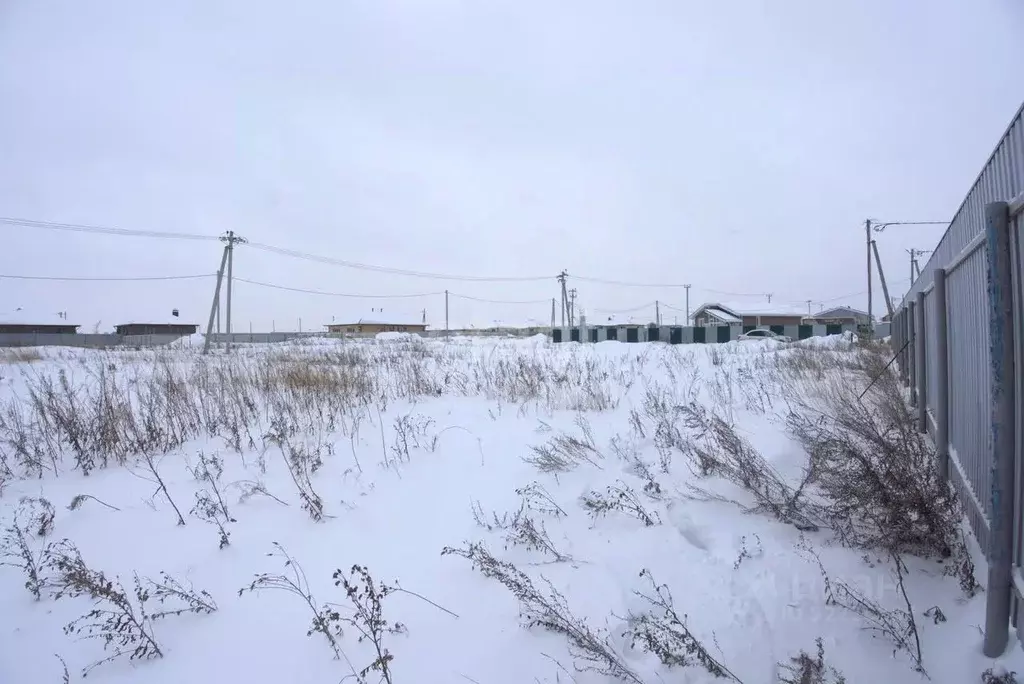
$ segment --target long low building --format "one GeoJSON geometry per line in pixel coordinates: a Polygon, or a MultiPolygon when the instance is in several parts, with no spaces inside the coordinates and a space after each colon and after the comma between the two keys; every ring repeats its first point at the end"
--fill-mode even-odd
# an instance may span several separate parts
{"type": "Polygon", "coordinates": [[[33,315],[19,309],[14,311],[0,314],[0,334],[76,334],[81,325],[68,323],[65,314],[33,315]]]}
{"type": "Polygon", "coordinates": [[[353,323],[330,323],[325,326],[329,333],[369,333],[394,332],[421,333],[425,332],[428,326],[424,323],[376,319],[360,319],[353,323]]]}

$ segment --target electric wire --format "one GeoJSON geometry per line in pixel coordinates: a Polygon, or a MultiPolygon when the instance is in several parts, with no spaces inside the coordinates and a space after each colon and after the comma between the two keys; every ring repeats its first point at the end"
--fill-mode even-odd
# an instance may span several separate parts
{"type": "Polygon", "coordinates": [[[400,294],[392,295],[370,294],[358,294],[329,292],[318,290],[285,286],[233,276],[233,281],[274,289],[318,295],[362,299],[388,299],[421,298],[444,295],[444,291],[438,292],[400,294]]]}
{"type": "Polygon", "coordinates": [[[602,313],[619,314],[632,313],[645,310],[656,306],[656,303],[652,301],[643,305],[631,308],[614,310],[594,307],[593,310],[602,313]]]}
{"type": "Polygon", "coordinates": [[[472,296],[449,292],[448,295],[452,297],[485,303],[497,304],[518,305],[548,304],[552,301],[551,298],[539,300],[520,300],[516,301],[510,300],[493,300],[480,298],[472,296]]]}
{"type": "Polygon", "coordinates": [[[522,282],[554,280],[557,276],[479,276],[444,274],[419,271],[379,266],[311,254],[260,243],[248,242],[242,246],[300,259],[349,268],[412,277],[440,280],[483,282],[522,282]]]}
{"type": "Polygon", "coordinates": [[[136,237],[191,240],[216,241],[220,239],[216,236],[177,232],[124,229],[102,226],[48,221],[10,217],[0,217],[0,224],[23,227],[86,233],[136,237]]]}
{"type": "MultiPolygon", "coordinates": [[[[687,284],[669,283],[641,283],[604,279],[568,274],[568,277],[583,281],[595,283],[626,287],[663,288],[686,288],[687,284]]],[[[740,293],[724,291],[707,288],[692,287],[692,290],[718,295],[737,297],[763,297],[769,293],[740,293]]]]}
{"type": "Polygon", "coordinates": [[[97,282],[128,282],[184,280],[214,277],[218,274],[208,274],[165,276],[112,277],[84,277],[62,276],[34,276],[24,275],[2,274],[0,279],[43,281],[97,282]]]}
{"type": "MultiPolygon", "coordinates": [[[[436,273],[380,266],[312,254],[261,243],[245,242],[238,245],[294,258],[360,270],[428,279],[473,282],[534,282],[557,279],[557,275],[541,276],[479,276],[436,273]]],[[[0,216],[0,224],[21,227],[118,236],[208,241],[219,241],[220,236],[168,231],[154,231],[0,216]]],[[[33,276],[7,274],[0,278],[22,280],[79,282],[134,282],[206,278],[216,274],[169,276],[111,277],[33,276]]],[[[283,290],[332,296],[373,299],[382,298],[410,298],[436,296],[444,293],[440,292],[393,295],[379,295],[336,293],[277,285],[235,277],[236,281],[283,290]]],[[[566,276],[580,281],[623,287],[662,288],[687,288],[683,283],[642,283],[568,274],[566,276]]],[[[449,292],[450,296],[484,303],[503,304],[542,304],[551,300],[492,300],[449,292]]],[[[764,297],[768,293],[741,293],[705,288],[691,288],[698,292],[735,297],[764,297]]],[[[866,294],[867,289],[824,299],[813,298],[811,303],[826,304],[866,294]]],[[[594,309],[607,313],[629,313],[651,307],[654,302],[638,307],[614,310],[594,309]]],[[[670,304],[662,303],[666,307],[678,311],[684,310],[670,304]]],[[[908,279],[893,282],[893,285],[907,283],[908,279]]]]}

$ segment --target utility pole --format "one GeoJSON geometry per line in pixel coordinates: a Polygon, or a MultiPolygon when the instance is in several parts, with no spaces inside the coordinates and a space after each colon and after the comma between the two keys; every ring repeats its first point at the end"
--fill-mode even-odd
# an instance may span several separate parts
{"type": "Polygon", "coordinates": [[[655,325],[660,327],[660,303],[657,299],[655,303],[656,307],[655,314],[656,314],[655,319],[655,325]]]}
{"type": "Polygon", "coordinates": [[[215,290],[208,320],[202,354],[207,354],[210,347],[210,342],[216,315],[219,311],[220,296],[223,277],[228,255],[228,247],[225,246],[222,253],[222,258],[218,269],[215,290]]]}
{"type": "Polygon", "coordinates": [[[422,312],[422,321],[421,321],[425,326],[426,324],[426,309],[423,309],[422,312]]]}
{"type": "Polygon", "coordinates": [[[229,230],[225,235],[219,239],[226,244],[227,268],[226,311],[226,331],[228,335],[228,340],[226,346],[229,350],[231,345],[230,336],[232,332],[232,293],[233,271],[233,253],[235,244],[247,242],[242,236],[237,236],[234,232],[229,230]]]}
{"type": "Polygon", "coordinates": [[[808,309],[808,316],[812,315],[812,300],[808,299],[810,300],[806,300],[807,305],[808,309]]]}
{"type": "Polygon", "coordinates": [[[866,219],[865,223],[866,245],[867,284],[867,312],[869,320],[873,320],[872,305],[872,242],[871,231],[872,223],[871,219],[866,219]]]}
{"type": "Polygon", "coordinates": [[[766,294],[766,295],[768,303],[771,303],[771,299],[773,295],[773,293],[766,294]]]}
{"type": "Polygon", "coordinates": [[[577,295],[577,290],[573,288],[569,290],[569,326],[574,328],[575,324],[575,306],[577,295]]]}
{"type": "Polygon", "coordinates": [[[867,312],[870,319],[873,320],[872,297],[871,257],[872,247],[872,240],[871,236],[872,230],[877,233],[881,232],[890,226],[912,226],[935,225],[948,225],[949,221],[910,221],[888,222],[876,222],[869,219],[865,221],[867,256],[868,307],[867,312]]]}
{"type": "Polygon", "coordinates": [[[917,257],[928,253],[928,250],[920,250],[911,248],[910,250],[906,250],[910,256],[910,267],[911,283],[913,283],[916,278],[920,276],[920,266],[917,257]]]}
{"type": "Polygon", "coordinates": [[[556,321],[556,304],[554,296],[551,301],[551,329],[554,330],[556,321]]]}
{"type": "Polygon", "coordinates": [[[684,284],[685,292],[685,296],[686,320],[685,325],[688,326],[690,325],[690,301],[689,297],[691,284],[684,284]]]}
{"type": "MultiPolygon", "coordinates": [[[[874,254],[875,260],[885,299],[887,311],[891,319],[894,312],[892,301],[892,299],[889,294],[885,277],[877,247],[876,241],[872,239],[871,244],[874,254]]],[[[873,318],[868,319],[873,322],[873,318]]]]}
{"type": "Polygon", "coordinates": [[[561,303],[562,307],[561,314],[561,323],[563,328],[565,327],[567,310],[568,306],[568,301],[566,289],[566,280],[567,274],[565,270],[564,270],[556,277],[560,284],[561,294],[561,303]]]}
{"type": "Polygon", "coordinates": [[[449,292],[446,288],[445,293],[445,337],[447,341],[449,334],[449,292]]]}

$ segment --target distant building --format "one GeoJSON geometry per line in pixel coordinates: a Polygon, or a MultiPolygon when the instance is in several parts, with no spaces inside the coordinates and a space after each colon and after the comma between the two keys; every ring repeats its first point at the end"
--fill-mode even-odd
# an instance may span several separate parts
{"type": "Polygon", "coordinates": [[[865,312],[848,307],[836,307],[824,310],[806,318],[806,322],[812,324],[833,324],[856,325],[864,325],[871,322],[871,317],[865,312]]]}
{"type": "Polygon", "coordinates": [[[396,332],[419,333],[425,332],[428,326],[424,323],[402,322],[379,320],[360,319],[353,323],[335,323],[327,324],[326,327],[329,333],[368,333],[372,334],[384,332],[396,332]]]}
{"type": "Polygon", "coordinates": [[[120,324],[115,326],[115,332],[119,335],[124,336],[147,335],[170,335],[187,336],[195,334],[198,329],[198,324],[166,323],[154,323],[135,322],[131,323],[120,324]]]}
{"type": "Polygon", "coordinates": [[[199,325],[184,323],[180,320],[178,309],[173,309],[169,317],[156,316],[141,318],[136,321],[115,325],[115,333],[122,336],[153,335],[168,335],[187,336],[195,334],[199,325]]]}
{"type": "Polygon", "coordinates": [[[783,305],[728,305],[715,302],[703,304],[695,310],[691,318],[694,326],[702,327],[707,326],[771,326],[800,325],[806,314],[796,308],[783,305]]]}
{"type": "Polygon", "coordinates": [[[19,309],[15,311],[0,314],[0,333],[7,334],[75,334],[80,326],[76,324],[71,324],[67,322],[66,314],[34,315],[19,309]]]}

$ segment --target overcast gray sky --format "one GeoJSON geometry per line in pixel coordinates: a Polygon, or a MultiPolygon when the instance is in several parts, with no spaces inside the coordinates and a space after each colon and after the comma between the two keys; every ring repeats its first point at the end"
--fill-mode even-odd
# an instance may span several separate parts
{"type": "MultiPolygon", "coordinates": [[[[691,308],[706,300],[740,301],[798,304],[808,300],[865,307],[864,220],[950,220],[1022,99],[1024,8],[1015,0],[743,0],[699,3],[680,0],[296,0],[288,3],[265,0],[0,0],[0,216],[214,235],[233,229],[253,242],[384,267],[457,275],[515,277],[569,275],[638,283],[692,283],[691,308]]],[[[82,234],[1,225],[0,275],[123,277],[214,273],[219,259],[219,243],[82,234]]],[[[0,280],[0,314],[18,307],[44,315],[63,310],[88,330],[131,319],[164,318],[176,306],[189,321],[206,321],[214,280],[196,281],[97,283],[0,280]]],[[[556,281],[494,282],[444,281],[345,268],[239,247],[235,276],[288,287],[357,294],[455,293],[493,300],[543,301],[557,295],[556,281]]],[[[235,329],[312,329],[332,319],[426,312],[433,327],[444,325],[444,295],[416,299],[362,300],[280,291],[240,282],[235,285],[235,329]]],[[[683,288],[630,287],[574,280],[582,305],[593,318],[659,301],[683,309],[683,288]]],[[[451,324],[547,321],[551,304],[488,304],[452,297],[451,324]]],[[[905,290],[910,265],[904,249],[933,247],[943,229],[905,229],[884,232],[879,242],[894,294],[905,290]]]]}

